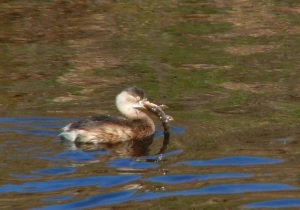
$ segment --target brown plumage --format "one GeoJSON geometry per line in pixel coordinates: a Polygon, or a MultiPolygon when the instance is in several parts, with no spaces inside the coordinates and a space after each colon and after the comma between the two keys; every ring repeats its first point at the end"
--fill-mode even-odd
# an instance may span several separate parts
{"type": "Polygon", "coordinates": [[[87,118],[74,123],[72,123],[63,128],[63,132],[59,136],[63,139],[77,142],[88,143],[114,143],[127,140],[144,138],[153,134],[155,130],[154,121],[141,109],[145,109],[144,103],[149,103],[143,90],[136,87],[129,87],[116,96],[116,103],[117,107],[126,118],[119,117],[115,117],[108,115],[98,115],[87,118]]]}

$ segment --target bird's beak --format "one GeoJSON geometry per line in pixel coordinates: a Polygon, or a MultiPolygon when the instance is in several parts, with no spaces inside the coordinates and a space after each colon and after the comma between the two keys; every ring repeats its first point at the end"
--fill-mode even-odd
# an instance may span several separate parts
{"type": "Polygon", "coordinates": [[[147,99],[142,99],[144,100],[139,101],[139,103],[134,106],[133,107],[137,109],[147,109],[147,108],[145,104],[150,103],[147,99]]]}
{"type": "Polygon", "coordinates": [[[134,106],[134,108],[141,109],[150,109],[148,108],[153,109],[158,107],[160,106],[151,102],[147,99],[144,99],[140,101],[139,102],[138,104],[134,106]]]}

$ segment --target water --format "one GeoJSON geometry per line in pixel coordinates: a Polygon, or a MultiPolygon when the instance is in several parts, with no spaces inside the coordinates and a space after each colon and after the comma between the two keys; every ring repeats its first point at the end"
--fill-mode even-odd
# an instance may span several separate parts
{"type": "MultiPolygon", "coordinates": [[[[125,157],[111,149],[67,147],[57,140],[58,128],[64,124],[75,119],[46,117],[14,118],[1,118],[2,134],[6,132],[6,139],[2,137],[2,151],[9,149],[11,153],[1,165],[1,170],[5,179],[1,181],[0,191],[1,195],[7,196],[9,201],[9,195],[21,197],[22,205],[17,201],[12,204],[5,203],[12,208],[55,209],[85,209],[125,203],[132,201],[137,205],[160,198],[182,197],[208,195],[220,196],[225,195],[240,195],[254,192],[255,197],[260,197],[259,193],[268,193],[275,192],[282,195],[281,199],[273,201],[256,202],[244,205],[244,208],[259,208],[263,206],[278,206],[282,207],[299,206],[299,199],[291,199],[285,196],[299,193],[299,187],[289,181],[282,181],[276,177],[279,171],[273,169],[282,167],[286,159],[249,155],[237,155],[201,160],[184,160],[184,150],[178,150],[172,149],[162,154],[155,155],[164,140],[159,123],[154,141],[147,145],[149,149],[148,155],[136,157],[129,157],[127,152],[125,157]],[[22,198],[27,194],[32,195],[26,202],[22,198]]],[[[176,139],[176,136],[184,135],[184,130],[180,128],[171,126],[172,138],[176,139]]]]}
{"type": "Polygon", "coordinates": [[[96,209],[100,208],[141,209],[223,209],[300,208],[300,172],[299,165],[300,143],[299,125],[300,113],[299,99],[300,87],[299,2],[295,0],[239,1],[235,0],[197,1],[184,0],[180,1],[77,1],[61,0],[55,1],[17,0],[0,2],[0,114],[0,181],[1,207],[8,209],[96,209]],[[62,126],[92,114],[109,114],[118,115],[114,105],[114,98],[123,88],[134,85],[141,87],[154,102],[167,104],[169,108],[166,112],[176,119],[171,124],[171,137],[165,138],[158,120],[155,136],[138,143],[130,141],[113,145],[79,145],[60,141],[57,137],[62,126]]]}

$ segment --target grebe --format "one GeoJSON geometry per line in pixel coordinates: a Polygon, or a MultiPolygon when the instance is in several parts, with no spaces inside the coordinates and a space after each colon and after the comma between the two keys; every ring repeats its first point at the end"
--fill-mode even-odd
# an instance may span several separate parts
{"type": "Polygon", "coordinates": [[[126,118],[118,117],[113,117],[109,115],[96,115],[74,123],[69,124],[63,128],[63,132],[59,135],[61,139],[72,141],[79,143],[113,143],[125,141],[133,139],[141,139],[152,135],[155,130],[155,126],[153,120],[141,109],[147,109],[159,106],[148,101],[144,92],[142,89],[135,87],[130,87],[125,89],[116,96],[116,105],[119,110],[126,118]]]}

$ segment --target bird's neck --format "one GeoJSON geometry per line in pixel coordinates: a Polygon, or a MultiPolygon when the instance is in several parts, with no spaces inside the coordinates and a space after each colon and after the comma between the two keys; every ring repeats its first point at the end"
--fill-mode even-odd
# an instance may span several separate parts
{"type": "Polygon", "coordinates": [[[136,122],[136,126],[141,127],[148,129],[151,134],[155,131],[155,125],[153,121],[145,112],[141,111],[142,110],[133,109],[133,110],[127,113],[123,113],[127,119],[131,120],[135,122],[136,122]]]}

